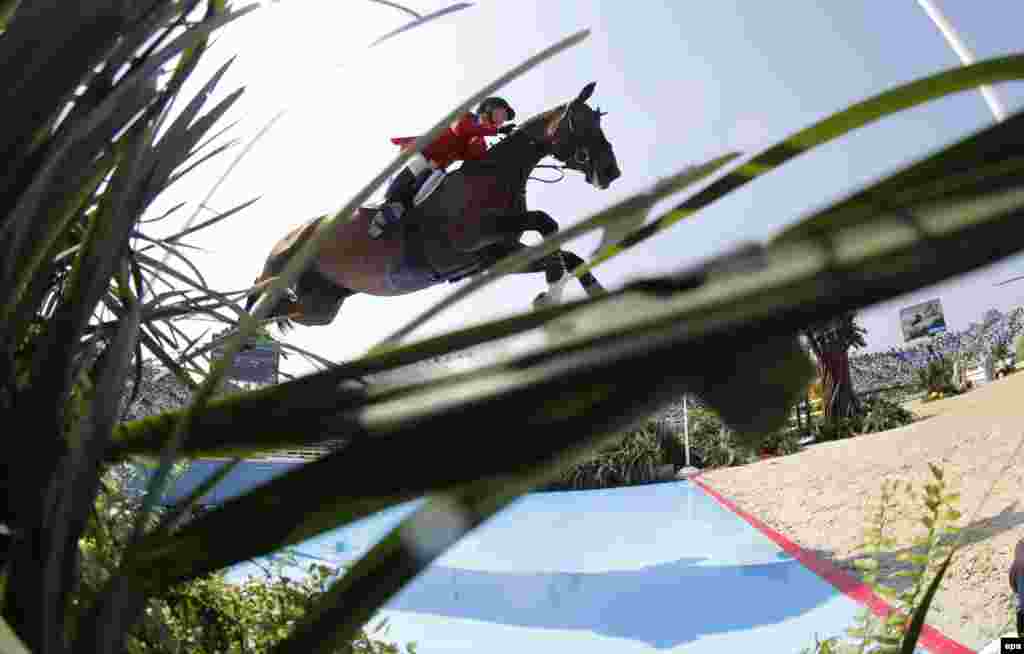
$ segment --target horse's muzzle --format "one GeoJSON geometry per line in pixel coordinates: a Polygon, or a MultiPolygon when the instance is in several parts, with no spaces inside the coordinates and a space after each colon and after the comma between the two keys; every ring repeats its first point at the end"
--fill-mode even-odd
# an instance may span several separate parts
{"type": "Polygon", "coordinates": [[[603,190],[608,188],[617,178],[621,176],[621,172],[616,161],[614,159],[596,167],[591,176],[591,183],[603,190]]]}

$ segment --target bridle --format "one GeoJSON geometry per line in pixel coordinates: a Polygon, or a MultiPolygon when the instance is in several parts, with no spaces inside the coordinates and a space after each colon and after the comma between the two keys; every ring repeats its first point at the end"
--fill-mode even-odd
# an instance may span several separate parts
{"type": "MultiPolygon", "coordinates": [[[[554,140],[550,146],[551,153],[564,163],[563,167],[583,173],[589,178],[594,174],[592,157],[589,143],[582,142],[581,136],[577,129],[574,113],[577,106],[576,101],[570,102],[559,121],[554,140]]],[[[601,116],[608,114],[598,109],[594,112],[599,120],[601,116]]]]}
{"type": "MultiPolygon", "coordinates": [[[[531,180],[550,184],[562,181],[565,177],[564,170],[572,170],[590,177],[594,171],[587,168],[592,164],[592,159],[589,145],[584,143],[578,143],[574,146],[569,145],[574,141],[578,141],[579,137],[573,117],[574,103],[570,103],[562,114],[555,129],[554,139],[549,140],[537,138],[531,134],[526,134],[533,146],[538,148],[544,155],[552,155],[564,163],[560,165],[550,164],[540,164],[534,168],[547,168],[557,170],[559,175],[556,179],[546,179],[529,175],[527,181],[531,180]]],[[[598,118],[607,114],[598,108],[595,112],[598,118]]]]}

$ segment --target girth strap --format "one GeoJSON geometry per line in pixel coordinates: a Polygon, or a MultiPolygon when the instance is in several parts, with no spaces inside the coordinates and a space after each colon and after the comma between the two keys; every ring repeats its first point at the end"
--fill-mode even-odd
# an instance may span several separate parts
{"type": "Polygon", "coordinates": [[[399,224],[404,228],[405,248],[405,255],[409,263],[421,269],[430,271],[435,282],[448,281],[454,282],[474,273],[481,268],[482,263],[478,255],[469,263],[455,267],[444,272],[439,272],[430,261],[426,254],[426,244],[422,224],[417,220],[410,220],[399,224]]]}

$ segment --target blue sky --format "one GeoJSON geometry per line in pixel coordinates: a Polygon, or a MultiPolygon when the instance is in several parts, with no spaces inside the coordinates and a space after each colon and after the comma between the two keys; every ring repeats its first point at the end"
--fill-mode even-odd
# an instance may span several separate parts
{"type": "MultiPolygon", "coordinates": [[[[244,17],[221,34],[200,77],[231,55],[239,55],[217,95],[245,85],[247,91],[228,118],[241,121],[230,135],[247,141],[282,107],[289,112],[238,167],[209,203],[219,211],[260,194],[258,204],[190,241],[210,251],[194,258],[212,285],[227,291],[251,284],[273,242],[286,231],[316,214],[336,210],[398,154],[387,138],[420,133],[471,94],[529,56],[580,29],[590,28],[591,37],[501,90],[524,118],[572,98],[586,82],[598,82],[592,103],[609,112],[603,123],[622,167],[622,177],[607,191],[598,191],[573,174],[557,185],[530,184],[528,202],[568,226],[684,167],[738,149],[749,155],[846,106],[900,84],[961,63],[916,1],[882,2],[721,0],[715,3],[592,1],[558,2],[485,0],[369,51],[366,45],[409,18],[395,9],[356,0],[283,0],[244,17]]],[[[994,121],[980,94],[972,92],[943,99],[864,128],[790,163],[596,270],[604,285],[614,288],[638,276],[671,272],[744,240],[763,240],[809,213],[908,163],[994,121]]],[[[950,327],[961,330],[988,308],[1007,309],[1024,303],[1024,281],[997,288],[992,284],[1024,271],[1024,257],[1016,257],[974,274],[865,310],[861,315],[871,351],[900,344],[898,308],[934,297],[941,298],[950,327]]],[[[400,298],[353,297],[331,327],[297,328],[290,341],[334,360],[353,358],[456,288],[448,284],[400,298]]],[[[1024,15],[1023,3],[945,3],[937,3],[979,60],[1016,51],[1024,15]]],[[[525,310],[544,283],[539,275],[506,279],[438,317],[415,335],[423,336],[525,310]]],[[[152,213],[181,201],[190,201],[188,216],[230,161],[231,156],[174,186],[152,213]]],[[[996,92],[1011,113],[1024,105],[1024,84],[997,85],[996,92]]],[[[407,6],[426,14],[452,2],[410,0],[407,6]]],[[[595,233],[569,246],[586,257],[601,237],[595,233]]],[[[686,198],[683,193],[662,204],[666,208],[686,198]]],[[[156,227],[171,231],[182,221],[156,227]]]]}

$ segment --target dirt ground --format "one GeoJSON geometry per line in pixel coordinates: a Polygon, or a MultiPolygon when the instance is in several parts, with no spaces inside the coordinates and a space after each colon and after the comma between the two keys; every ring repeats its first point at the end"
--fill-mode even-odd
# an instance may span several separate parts
{"type": "MultiPolygon", "coordinates": [[[[905,405],[924,419],[905,427],[846,440],[814,445],[797,454],[769,459],[751,465],[708,472],[701,479],[745,510],[804,547],[857,576],[852,561],[864,554],[854,550],[861,544],[871,504],[878,504],[884,479],[910,481],[919,493],[931,478],[927,461],[942,466],[950,490],[961,494],[958,509],[963,515],[956,524],[964,528],[964,547],[955,555],[927,622],[947,636],[976,651],[1009,629],[1014,602],[1007,578],[1015,544],[1024,537],[1024,466],[1024,373],[1017,373],[961,395],[925,404],[915,401],[905,405]]],[[[900,568],[895,553],[906,550],[925,529],[919,520],[924,510],[919,498],[910,503],[901,492],[900,504],[913,510],[911,516],[895,523],[886,533],[897,540],[898,550],[881,558],[881,576],[900,568]]],[[[890,577],[885,584],[901,590],[905,577],[890,577]]]]}

